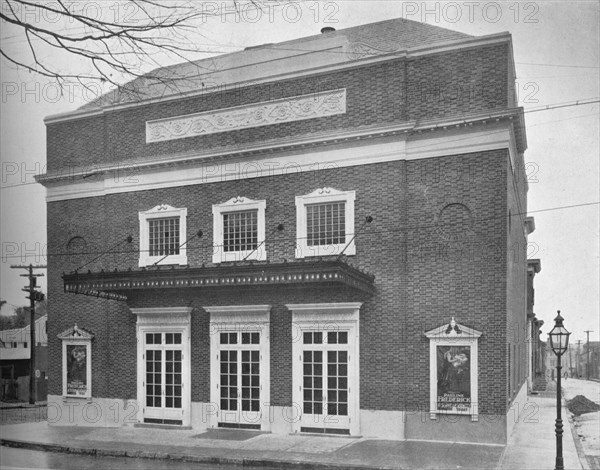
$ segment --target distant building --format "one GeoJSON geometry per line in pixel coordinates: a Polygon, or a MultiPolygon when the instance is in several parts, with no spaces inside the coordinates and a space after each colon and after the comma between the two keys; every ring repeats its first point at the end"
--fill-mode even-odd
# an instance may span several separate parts
{"type": "MultiPolygon", "coordinates": [[[[534,281],[535,275],[541,271],[541,261],[538,259],[530,259],[527,264],[527,289],[528,347],[528,374],[529,390],[542,391],[546,389],[546,369],[545,360],[546,356],[545,351],[546,345],[541,339],[541,328],[544,323],[542,320],[538,320],[534,312],[535,296],[534,281]]],[[[533,219],[529,218],[525,221],[530,225],[529,232],[534,231],[533,219]]]]}
{"type": "MultiPolygon", "coordinates": [[[[0,398],[20,399],[24,401],[28,399],[29,388],[25,381],[18,378],[29,378],[31,352],[30,325],[20,328],[0,331],[0,379],[1,383],[0,398]],[[19,390],[15,386],[18,380],[20,384],[19,390]]],[[[35,320],[35,335],[36,339],[35,352],[35,368],[39,373],[38,382],[42,383],[38,392],[38,400],[45,400],[45,383],[48,363],[47,358],[47,349],[48,341],[46,329],[47,323],[47,314],[35,320]]]]}
{"type": "Polygon", "coordinates": [[[596,341],[590,341],[588,346],[588,342],[582,342],[578,357],[579,371],[579,376],[582,378],[587,378],[600,379],[600,342],[596,341]]]}
{"type": "Polygon", "coordinates": [[[523,110],[517,105],[512,39],[508,33],[477,37],[403,19],[395,19],[243,51],[158,70],[165,80],[144,77],[126,86],[136,94],[111,93],[73,112],[47,118],[48,172],[37,179],[47,187],[50,402],[64,411],[56,424],[110,426],[130,425],[254,429],[276,433],[319,433],[384,438],[505,443],[515,421],[513,413],[525,404],[532,353],[528,348],[527,273],[526,246],[534,221],[527,217],[527,187],[523,154],[527,146],[523,110]]]}

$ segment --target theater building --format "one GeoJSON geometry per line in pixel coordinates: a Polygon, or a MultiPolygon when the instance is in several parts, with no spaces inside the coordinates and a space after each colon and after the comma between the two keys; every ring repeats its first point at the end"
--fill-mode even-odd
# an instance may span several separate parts
{"type": "Polygon", "coordinates": [[[47,173],[37,180],[47,188],[48,234],[48,271],[49,415],[55,425],[104,426],[158,426],[201,430],[228,427],[277,433],[319,433],[382,438],[505,442],[527,392],[527,237],[529,229],[523,154],[526,144],[523,113],[517,102],[511,36],[507,33],[476,37],[402,19],[393,19],[270,45],[165,68],[69,113],[47,117],[47,173]]]}

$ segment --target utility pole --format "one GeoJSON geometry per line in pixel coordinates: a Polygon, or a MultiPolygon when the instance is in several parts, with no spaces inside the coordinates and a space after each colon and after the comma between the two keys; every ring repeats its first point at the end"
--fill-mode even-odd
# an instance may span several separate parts
{"type": "Polygon", "coordinates": [[[30,263],[28,266],[18,265],[12,265],[11,268],[16,269],[26,269],[29,274],[21,274],[20,277],[29,277],[29,285],[20,290],[22,290],[29,293],[28,299],[30,299],[30,356],[29,379],[29,404],[35,404],[35,322],[35,302],[44,300],[44,294],[36,290],[37,284],[37,277],[45,276],[42,274],[37,274],[32,271],[35,269],[42,269],[47,267],[43,265],[34,266],[30,263]]]}
{"type": "Polygon", "coordinates": [[[568,346],[569,358],[570,365],[569,368],[569,376],[572,378],[574,374],[573,374],[572,355],[573,350],[572,345],[570,345],[568,346]]]}
{"type": "Polygon", "coordinates": [[[579,340],[577,342],[578,347],[577,350],[577,356],[576,363],[578,379],[580,376],[580,346],[582,342],[583,341],[579,340]]]}
{"type": "Polygon", "coordinates": [[[590,369],[589,364],[589,355],[590,351],[589,338],[589,334],[594,331],[592,330],[585,330],[585,332],[587,336],[587,342],[586,361],[586,379],[589,380],[589,374],[590,376],[589,369],[590,369]]]}

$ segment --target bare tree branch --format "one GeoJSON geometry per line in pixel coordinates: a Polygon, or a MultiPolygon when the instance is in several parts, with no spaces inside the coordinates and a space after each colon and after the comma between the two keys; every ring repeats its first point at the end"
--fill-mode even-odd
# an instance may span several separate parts
{"type": "MultiPolygon", "coordinates": [[[[98,82],[115,86],[119,94],[139,93],[142,82],[148,85],[157,86],[161,85],[170,90],[177,89],[178,83],[189,78],[169,76],[161,61],[168,57],[178,59],[198,67],[198,76],[204,70],[189,58],[199,53],[216,52],[196,47],[197,41],[186,40],[190,34],[201,35],[198,26],[207,15],[216,14],[203,8],[203,2],[187,0],[122,0],[116,3],[94,3],[95,8],[105,7],[100,10],[100,17],[88,13],[85,2],[76,2],[69,4],[64,0],[2,0],[0,19],[4,27],[18,33],[16,37],[27,45],[19,50],[10,47],[10,41],[0,44],[0,56],[13,66],[54,80],[62,87],[70,80],[75,80],[82,85],[85,81],[98,82]],[[89,67],[88,71],[81,72],[72,67],[68,73],[61,70],[56,53],[71,55],[79,61],[73,63],[81,67],[89,67]],[[126,15],[113,11],[115,5],[130,13],[126,15]],[[130,81],[126,87],[118,86],[121,81],[130,81]]],[[[249,0],[255,7],[260,8],[259,0],[249,0]]],[[[229,0],[237,9],[239,0],[229,0]]]]}

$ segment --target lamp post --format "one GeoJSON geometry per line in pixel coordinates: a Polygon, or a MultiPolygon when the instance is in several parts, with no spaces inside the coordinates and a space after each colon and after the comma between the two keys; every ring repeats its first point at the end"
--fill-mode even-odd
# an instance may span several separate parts
{"type": "Polygon", "coordinates": [[[552,351],[556,354],[557,358],[557,416],[555,429],[556,435],[556,453],[555,470],[564,470],[563,454],[562,449],[562,442],[563,426],[561,416],[561,356],[567,351],[570,332],[567,331],[563,325],[563,319],[558,310],[558,314],[554,320],[555,324],[553,328],[549,333],[549,339],[552,351]]]}

